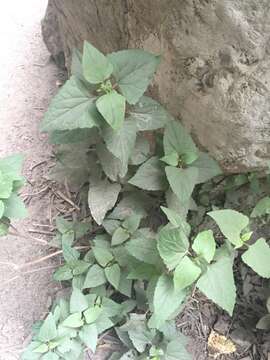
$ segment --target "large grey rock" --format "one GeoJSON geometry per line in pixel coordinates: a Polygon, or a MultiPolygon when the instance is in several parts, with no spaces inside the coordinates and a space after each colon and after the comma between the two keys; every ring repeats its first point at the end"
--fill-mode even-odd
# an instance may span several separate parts
{"type": "Polygon", "coordinates": [[[265,168],[270,157],[270,101],[269,97],[270,79],[270,5],[269,0],[240,0],[236,1],[218,0],[97,0],[49,0],[50,4],[54,9],[57,19],[62,44],[58,50],[64,52],[68,68],[70,64],[71,51],[73,47],[81,48],[83,40],[87,39],[100,49],[106,52],[128,47],[138,47],[162,54],[163,60],[152,87],[152,94],[157,98],[190,129],[197,143],[211,153],[220,163],[227,172],[251,171],[265,168]]]}

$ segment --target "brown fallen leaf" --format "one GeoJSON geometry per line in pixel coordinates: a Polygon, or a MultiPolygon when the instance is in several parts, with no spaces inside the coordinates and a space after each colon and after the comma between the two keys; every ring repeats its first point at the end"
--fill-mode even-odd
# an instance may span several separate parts
{"type": "Polygon", "coordinates": [[[236,347],[234,343],[229,339],[222,335],[221,335],[213,330],[212,330],[208,338],[208,347],[212,356],[212,357],[216,358],[221,355],[226,354],[231,354],[235,352],[236,351],[236,347]]]}

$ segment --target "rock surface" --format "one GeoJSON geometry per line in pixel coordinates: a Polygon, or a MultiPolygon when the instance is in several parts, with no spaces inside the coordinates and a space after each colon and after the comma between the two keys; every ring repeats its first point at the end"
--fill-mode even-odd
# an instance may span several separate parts
{"type": "Polygon", "coordinates": [[[242,0],[236,1],[214,0],[172,0],[168,2],[164,0],[98,0],[81,0],[77,2],[70,0],[49,0],[47,17],[55,17],[58,29],[47,36],[50,22],[44,23],[43,29],[44,39],[51,50],[53,41],[59,53],[64,52],[67,67],[69,68],[72,48],[77,47],[81,48],[83,40],[87,39],[104,52],[108,52],[126,48],[138,47],[163,55],[163,60],[152,87],[152,94],[157,98],[177,117],[189,128],[198,144],[209,151],[220,163],[227,172],[251,171],[265,168],[270,158],[270,61],[269,57],[270,47],[269,35],[270,31],[270,4],[268,0],[242,0]]]}

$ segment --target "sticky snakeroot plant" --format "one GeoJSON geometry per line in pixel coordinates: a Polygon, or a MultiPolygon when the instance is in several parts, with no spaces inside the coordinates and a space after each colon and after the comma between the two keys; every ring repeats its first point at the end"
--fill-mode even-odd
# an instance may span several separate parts
{"type": "Polygon", "coordinates": [[[174,319],[195,287],[223,309],[232,315],[236,299],[233,269],[234,259],[239,252],[244,262],[262,277],[270,278],[270,247],[263,238],[250,243],[249,218],[238,211],[213,209],[208,214],[217,224],[224,238],[217,245],[212,230],[197,231],[187,223],[188,210],[197,208],[192,196],[195,187],[222,173],[216,162],[205,153],[199,151],[187,131],[158,103],[144,94],[160,62],[160,58],[142,50],[123,50],[105,56],[90,44],[85,41],[83,53],[74,52],[70,78],[52,101],[43,121],[42,130],[48,132],[51,143],[57,145],[56,156],[58,161],[51,174],[51,178],[68,182],[81,191],[81,199],[87,198],[92,217],[99,226],[98,230],[89,237],[89,250],[85,253],[75,249],[74,242],[90,228],[57,219],[58,234],[55,240],[62,248],[65,262],[53,275],[56,281],[70,281],[72,289],[70,299],[60,299],[54,306],[46,319],[35,326],[33,340],[23,355],[21,359],[66,360],[83,359],[85,347],[95,352],[98,345],[99,336],[107,330],[113,328],[126,348],[126,352],[112,354],[111,359],[122,359],[186,360],[191,358],[185,347],[186,341],[183,335],[176,331],[174,319]],[[154,139],[148,134],[155,131],[154,139]]]}

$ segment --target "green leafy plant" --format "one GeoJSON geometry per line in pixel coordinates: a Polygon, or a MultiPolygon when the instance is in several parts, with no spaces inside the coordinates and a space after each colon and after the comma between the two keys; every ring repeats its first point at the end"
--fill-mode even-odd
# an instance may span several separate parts
{"type": "MultiPolygon", "coordinates": [[[[265,239],[259,239],[252,243],[248,217],[234,210],[226,209],[213,209],[207,213],[216,223],[221,233],[217,243],[212,230],[199,231],[188,223],[188,213],[197,206],[192,196],[197,187],[222,173],[219,167],[209,155],[198,150],[188,132],[158,103],[144,94],[160,61],[160,57],[141,50],[123,50],[105,56],[85,41],[83,53],[73,52],[72,75],[52,101],[43,121],[41,130],[49,132],[50,142],[57,145],[56,154],[57,162],[51,174],[52,178],[63,182],[67,181],[82,193],[82,198],[86,198],[93,219],[98,226],[96,233],[89,237],[89,249],[87,253],[79,252],[74,245],[76,240],[90,229],[88,225],[68,222],[61,218],[57,219],[57,235],[54,241],[62,249],[65,262],[53,275],[56,281],[70,281],[72,289],[70,299],[58,302],[45,320],[36,327],[33,340],[23,355],[23,359],[83,359],[83,348],[87,347],[94,352],[98,344],[98,336],[113,327],[127,350],[122,353],[114,354],[111,359],[152,359],[156,360],[191,359],[185,348],[185,337],[175,331],[174,318],[183,307],[187,298],[196,287],[229,314],[233,313],[236,297],[233,268],[234,260],[239,251],[244,262],[261,276],[270,278],[268,263],[270,248],[265,239]],[[154,137],[149,137],[149,132],[154,133],[154,137]]],[[[265,212],[260,208],[255,214],[265,212]]]]}
{"type": "Polygon", "coordinates": [[[12,155],[7,157],[0,159],[0,236],[7,235],[9,230],[11,219],[19,219],[24,218],[27,214],[25,207],[23,202],[18,195],[19,190],[24,184],[24,179],[21,175],[21,173],[23,158],[21,155],[12,155]]]}

